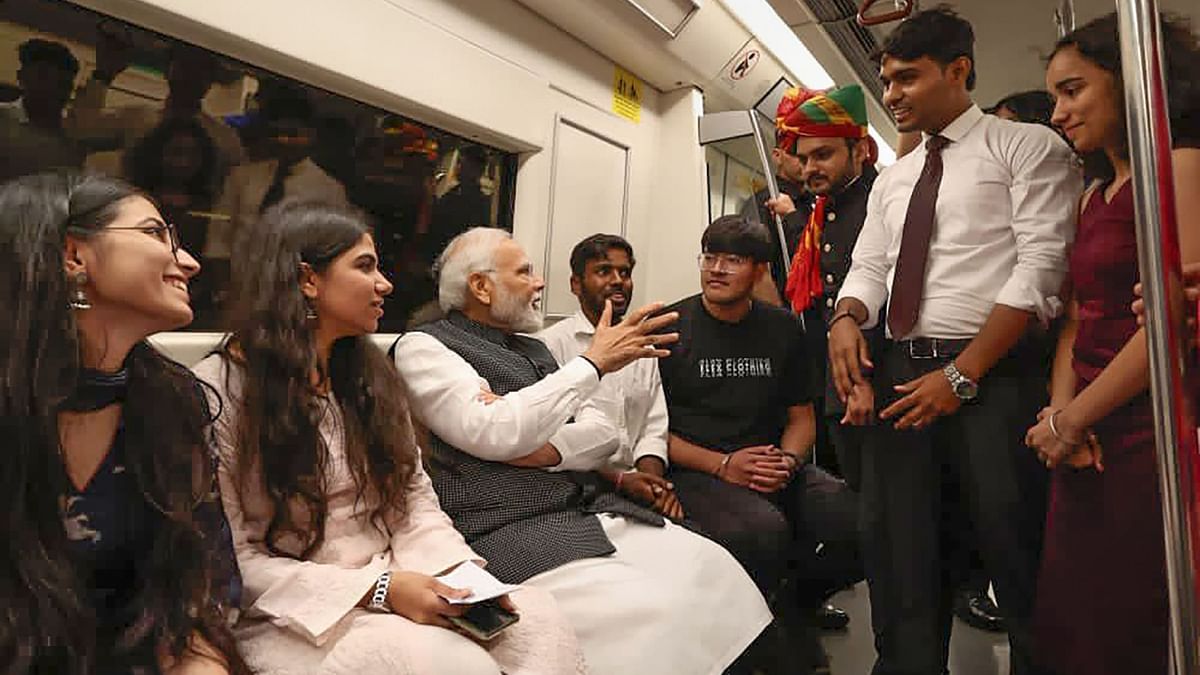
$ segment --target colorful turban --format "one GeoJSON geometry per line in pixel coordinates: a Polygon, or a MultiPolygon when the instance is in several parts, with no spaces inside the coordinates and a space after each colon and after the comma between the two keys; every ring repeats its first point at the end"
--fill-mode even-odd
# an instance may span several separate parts
{"type": "MultiPolygon", "coordinates": [[[[878,156],[878,147],[868,133],[864,94],[858,85],[851,85],[808,97],[789,111],[783,124],[791,135],[788,144],[779,146],[789,152],[794,152],[796,140],[803,137],[866,139],[870,163],[874,164],[878,156]]],[[[794,311],[800,314],[813,306],[823,293],[819,246],[825,221],[826,195],[818,195],[790,266],[785,293],[794,311]]]]}
{"type": "Polygon", "coordinates": [[[864,138],[868,136],[868,125],[864,93],[859,85],[849,85],[822,93],[815,93],[802,100],[790,110],[782,123],[777,122],[777,126],[794,134],[793,140],[785,148],[791,151],[794,147],[794,139],[800,137],[864,138]]]}
{"type": "Polygon", "coordinates": [[[819,93],[797,87],[793,87],[786,90],[782,99],[777,107],[775,123],[776,123],[776,142],[778,148],[791,151],[798,136],[798,129],[789,126],[788,121],[792,113],[803,103],[819,93]]]}

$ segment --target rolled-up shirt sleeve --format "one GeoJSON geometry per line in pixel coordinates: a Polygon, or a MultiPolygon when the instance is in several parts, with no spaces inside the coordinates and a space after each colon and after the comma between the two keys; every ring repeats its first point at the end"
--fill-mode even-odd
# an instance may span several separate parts
{"type": "Polygon", "coordinates": [[[1074,234],[1079,198],[1084,186],[1070,148],[1050,130],[1038,127],[1017,137],[1010,158],[1013,176],[1010,192],[1012,203],[1012,228],[1017,248],[1017,263],[996,298],[996,303],[1035,313],[1041,322],[1047,323],[1061,313],[1063,305],[1059,295],[1067,270],[1067,253],[1074,234]]]}
{"type": "Polygon", "coordinates": [[[853,251],[851,268],[838,295],[838,303],[845,298],[855,298],[866,306],[869,315],[862,327],[871,328],[879,321],[879,314],[888,296],[888,276],[894,262],[889,255],[890,236],[884,225],[881,200],[880,196],[886,188],[887,173],[885,171],[876,182],[869,196],[867,212],[859,237],[853,251]]]}
{"type": "Polygon", "coordinates": [[[480,459],[502,462],[520,458],[540,448],[574,416],[599,387],[599,377],[594,367],[583,358],[577,357],[564,364],[562,368],[530,386],[507,394],[489,403],[483,400],[480,393],[489,386],[470,364],[431,335],[414,331],[398,340],[395,352],[396,365],[406,386],[413,415],[432,432],[448,443],[480,459]]]}

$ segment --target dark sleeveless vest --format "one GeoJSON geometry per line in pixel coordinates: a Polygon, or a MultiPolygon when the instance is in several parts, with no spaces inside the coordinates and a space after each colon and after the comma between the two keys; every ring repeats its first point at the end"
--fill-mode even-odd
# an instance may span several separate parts
{"type": "MultiPolygon", "coordinates": [[[[431,433],[427,456],[430,476],[442,507],[473,549],[488,560],[488,571],[506,583],[517,583],[575,560],[611,554],[616,550],[605,534],[596,513],[612,513],[662,527],[664,520],[656,513],[614,494],[607,482],[590,472],[552,472],[481,460],[453,446],[431,433]]],[[[468,362],[499,396],[528,387],[557,370],[557,363],[543,343],[535,338],[508,334],[475,322],[454,311],[448,317],[415,329],[433,336],[468,362]]]]}

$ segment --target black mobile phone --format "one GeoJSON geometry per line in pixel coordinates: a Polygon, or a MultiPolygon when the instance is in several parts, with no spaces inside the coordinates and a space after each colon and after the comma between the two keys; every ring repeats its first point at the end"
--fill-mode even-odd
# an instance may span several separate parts
{"type": "Polygon", "coordinates": [[[476,639],[486,641],[491,639],[512,625],[519,621],[519,615],[501,607],[498,601],[493,599],[474,604],[460,617],[448,617],[450,622],[476,639]]]}

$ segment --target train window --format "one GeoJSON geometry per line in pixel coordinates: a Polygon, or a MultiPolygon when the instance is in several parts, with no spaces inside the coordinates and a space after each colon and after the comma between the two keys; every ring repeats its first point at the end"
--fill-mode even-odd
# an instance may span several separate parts
{"type": "Polygon", "coordinates": [[[366,212],[373,222],[381,260],[397,287],[388,301],[380,331],[400,331],[413,322],[437,313],[431,261],[451,237],[470,226],[511,228],[516,156],[200,48],[57,0],[6,0],[0,3],[0,181],[61,166],[121,176],[148,192],[180,232],[182,243],[203,265],[193,284],[194,330],[221,330],[233,240],[256,222],[263,209],[289,198],[320,199],[352,205],[366,212]]]}
{"type": "Polygon", "coordinates": [[[754,195],[768,186],[751,138],[741,138],[705,145],[709,187],[709,207],[710,221],[723,215],[738,214],[750,216],[754,209],[754,195]]]}

